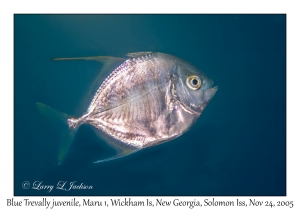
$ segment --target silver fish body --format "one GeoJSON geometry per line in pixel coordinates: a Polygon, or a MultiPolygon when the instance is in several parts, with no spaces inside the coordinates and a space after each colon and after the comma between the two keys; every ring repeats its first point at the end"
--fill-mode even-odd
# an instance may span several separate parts
{"type": "Polygon", "coordinates": [[[189,129],[196,120],[217,91],[217,87],[212,87],[213,81],[193,66],[177,57],[161,53],[146,53],[132,53],[128,54],[129,58],[111,72],[98,89],[86,113],[81,117],[77,119],[68,117],[67,121],[70,129],[74,134],[81,124],[90,124],[105,134],[108,138],[110,142],[116,142],[111,145],[119,149],[118,155],[111,158],[99,161],[101,162],[117,158],[147,147],[159,144],[166,141],[173,139],[181,135],[189,129]]]}

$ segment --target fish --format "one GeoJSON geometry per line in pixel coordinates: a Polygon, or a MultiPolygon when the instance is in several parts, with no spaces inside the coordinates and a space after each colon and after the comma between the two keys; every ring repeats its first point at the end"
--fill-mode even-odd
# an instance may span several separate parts
{"type": "Polygon", "coordinates": [[[84,124],[88,124],[95,128],[100,134],[101,138],[110,146],[115,149],[116,154],[111,157],[102,159],[94,162],[95,163],[105,162],[126,156],[142,149],[158,145],[176,138],[187,132],[199,117],[218,89],[218,86],[213,87],[213,81],[202,72],[191,64],[184,60],[175,56],[159,52],[136,52],[127,54],[127,58],[122,58],[106,56],[81,57],[77,58],[56,58],[52,60],[93,60],[103,63],[103,70],[105,76],[94,95],[87,110],[82,116],[77,118],[58,111],[40,102],[36,103],[38,109],[42,114],[58,123],[58,121],[63,124],[66,128],[61,138],[58,153],[58,164],[61,164],[65,158],[76,133],[80,126],[84,124]]]}

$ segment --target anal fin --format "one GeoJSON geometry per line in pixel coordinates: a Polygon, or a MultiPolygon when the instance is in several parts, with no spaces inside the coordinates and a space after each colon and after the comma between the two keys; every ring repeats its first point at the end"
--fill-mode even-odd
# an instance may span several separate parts
{"type": "Polygon", "coordinates": [[[94,130],[96,135],[102,140],[111,148],[115,151],[111,156],[107,157],[107,156],[94,162],[94,163],[98,163],[105,162],[117,159],[134,153],[140,150],[142,148],[135,147],[124,143],[114,138],[102,130],[100,130],[95,127],[93,127],[94,130]]]}
{"type": "Polygon", "coordinates": [[[136,152],[140,150],[141,149],[135,149],[137,150],[125,151],[126,150],[122,151],[117,151],[120,152],[116,154],[116,155],[109,158],[99,160],[94,162],[95,163],[100,163],[109,161],[124,157],[128,155],[136,152]]]}

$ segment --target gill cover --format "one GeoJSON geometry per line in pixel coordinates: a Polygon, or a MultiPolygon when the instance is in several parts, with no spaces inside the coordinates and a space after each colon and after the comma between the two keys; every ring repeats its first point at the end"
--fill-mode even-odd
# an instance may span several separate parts
{"type": "Polygon", "coordinates": [[[203,73],[190,64],[186,62],[179,59],[180,60],[176,60],[177,67],[176,68],[177,82],[175,82],[176,86],[176,92],[181,103],[183,103],[191,112],[195,112],[200,114],[208,103],[212,98],[216,92],[218,88],[216,87],[212,88],[213,81],[209,78],[203,73]]]}

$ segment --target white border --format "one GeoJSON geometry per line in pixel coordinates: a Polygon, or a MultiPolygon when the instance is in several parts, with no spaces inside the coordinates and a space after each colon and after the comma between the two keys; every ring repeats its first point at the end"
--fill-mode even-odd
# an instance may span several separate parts
{"type": "MultiPolygon", "coordinates": [[[[255,199],[264,200],[289,200],[298,201],[300,188],[299,181],[299,135],[300,127],[297,122],[300,118],[299,113],[299,80],[299,60],[300,49],[299,40],[299,28],[300,24],[299,13],[296,1],[291,1],[287,4],[282,1],[265,1],[261,0],[241,1],[224,1],[220,0],[216,1],[163,1],[159,0],[143,1],[86,1],[66,1],[64,2],[55,0],[49,1],[35,1],[31,0],[21,1],[7,1],[1,1],[0,12],[1,17],[0,20],[1,31],[0,35],[1,67],[0,71],[1,111],[1,148],[0,152],[1,156],[1,201],[0,205],[6,207],[6,199],[13,197],[13,90],[13,14],[18,13],[123,13],[224,13],[287,13],[287,120],[287,197],[258,197],[255,199]]],[[[231,200],[236,199],[233,197],[217,197],[218,200],[231,200]]],[[[55,197],[56,200],[68,200],[72,197],[55,197]]],[[[42,200],[42,197],[30,197],[30,199],[42,200]]],[[[193,200],[193,197],[184,197],[187,199],[193,200]]],[[[14,198],[20,201],[23,197],[14,198]]],[[[241,199],[248,199],[248,197],[242,197],[241,199]]],[[[165,199],[171,199],[173,198],[163,197],[165,199]]],[[[201,196],[201,200],[206,199],[201,196]]],[[[218,209],[212,207],[209,209],[218,209]]]]}

